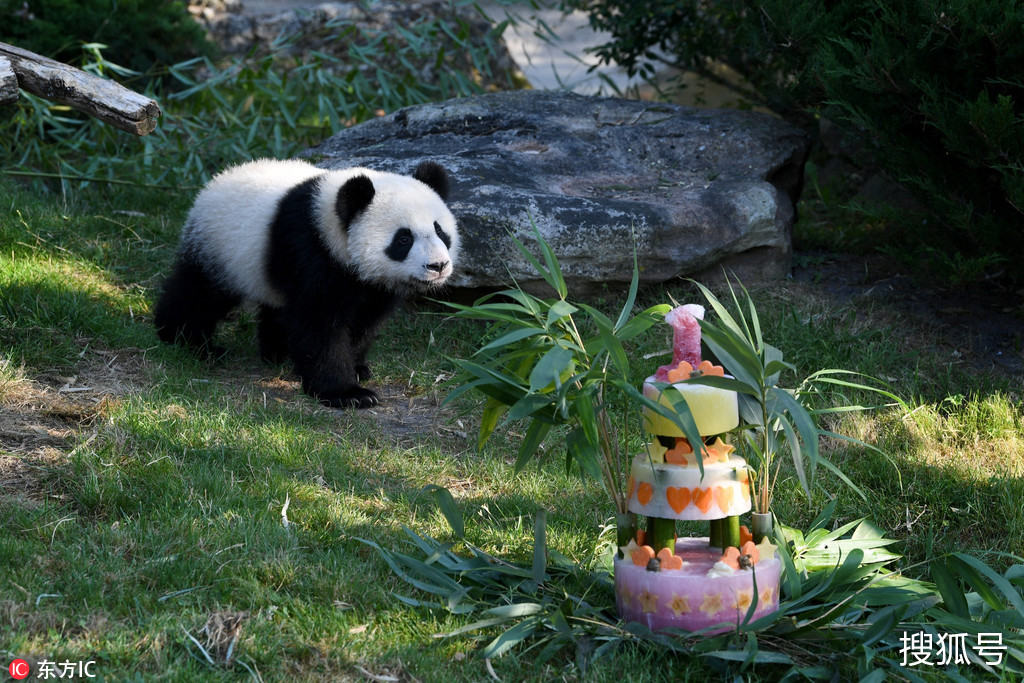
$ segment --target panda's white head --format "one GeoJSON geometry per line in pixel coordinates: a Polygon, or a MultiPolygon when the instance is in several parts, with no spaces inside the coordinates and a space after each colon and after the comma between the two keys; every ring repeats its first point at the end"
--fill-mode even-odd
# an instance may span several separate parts
{"type": "Polygon", "coordinates": [[[329,174],[321,188],[325,199],[333,198],[330,225],[320,225],[326,234],[325,238],[332,252],[355,270],[360,279],[395,290],[436,288],[444,284],[452,273],[459,251],[459,235],[455,220],[445,203],[449,189],[449,179],[446,170],[435,162],[425,161],[418,166],[411,177],[359,168],[329,174]]]}

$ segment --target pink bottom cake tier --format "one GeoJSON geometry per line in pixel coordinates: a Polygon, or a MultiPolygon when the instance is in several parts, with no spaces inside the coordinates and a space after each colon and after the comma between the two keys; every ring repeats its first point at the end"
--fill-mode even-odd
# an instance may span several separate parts
{"type": "Polygon", "coordinates": [[[763,557],[750,569],[731,570],[716,564],[722,556],[721,548],[709,548],[709,538],[677,538],[675,554],[683,559],[683,568],[649,572],[645,567],[633,564],[629,556],[614,559],[614,576],[617,610],[624,620],[645,624],[654,631],[673,627],[693,632],[715,626],[722,626],[710,632],[722,632],[733,629],[743,621],[756,593],[758,604],[750,621],[758,619],[778,609],[781,562],[777,555],[763,557]]]}

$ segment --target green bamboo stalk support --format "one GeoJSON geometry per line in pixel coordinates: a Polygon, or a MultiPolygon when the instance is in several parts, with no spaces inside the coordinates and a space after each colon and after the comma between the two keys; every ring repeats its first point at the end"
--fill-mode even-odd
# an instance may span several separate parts
{"type": "Polygon", "coordinates": [[[649,517],[647,529],[647,544],[651,546],[657,554],[663,548],[669,548],[674,554],[675,548],[675,541],[676,535],[675,520],[655,517],[649,517]]]}
{"type": "Polygon", "coordinates": [[[759,543],[766,537],[771,535],[773,528],[773,516],[771,512],[765,513],[752,513],[751,518],[751,532],[754,543],[759,543]]]}
{"type": "Polygon", "coordinates": [[[723,550],[728,547],[735,547],[739,548],[740,544],[740,520],[738,515],[726,517],[722,520],[723,526],[723,550]]]}
{"type": "Polygon", "coordinates": [[[723,543],[722,526],[723,519],[714,519],[710,521],[709,547],[722,547],[723,543]]]}
{"type": "MultiPolygon", "coordinates": [[[[626,546],[637,537],[637,519],[635,514],[630,512],[616,514],[616,522],[617,544],[619,548],[626,546]]],[[[620,549],[618,552],[619,557],[624,557],[620,549]]]]}

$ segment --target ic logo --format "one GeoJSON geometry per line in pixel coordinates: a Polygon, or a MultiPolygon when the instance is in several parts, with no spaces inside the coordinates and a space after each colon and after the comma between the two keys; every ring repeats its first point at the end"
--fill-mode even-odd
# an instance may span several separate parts
{"type": "Polygon", "coordinates": [[[17,680],[21,680],[27,678],[30,673],[30,666],[27,661],[20,659],[14,659],[9,666],[9,672],[12,677],[17,680]]]}

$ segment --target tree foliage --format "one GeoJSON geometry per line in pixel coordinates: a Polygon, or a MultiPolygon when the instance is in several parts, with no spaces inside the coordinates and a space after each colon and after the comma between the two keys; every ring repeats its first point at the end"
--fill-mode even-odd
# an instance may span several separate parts
{"type": "Polygon", "coordinates": [[[624,0],[564,0],[563,7],[590,12],[592,26],[611,33],[613,39],[595,50],[602,59],[618,61],[634,73],[651,75],[659,62],[717,77],[713,64],[726,64],[744,76],[749,86],[746,95],[785,114],[809,118],[822,116],[860,132],[882,170],[916,194],[933,214],[916,236],[931,246],[973,254],[1000,253],[1013,257],[1024,247],[1024,65],[1024,6],[1014,0],[911,0],[894,4],[883,0],[853,0],[821,3],[816,0],[653,0],[639,4],[624,0]]]}
{"type": "Polygon", "coordinates": [[[59,61],[76,62],[82,58],[82,44],[99,43],[105,45],[106,59],[138,72],[145,72],[159,64],[166,65],[201,55],[211,55],[214,50],[203,29],[192,18],[182,0],[48,0],[43,1],[0,0],[0,41],[7,42],[59,61]]]}

